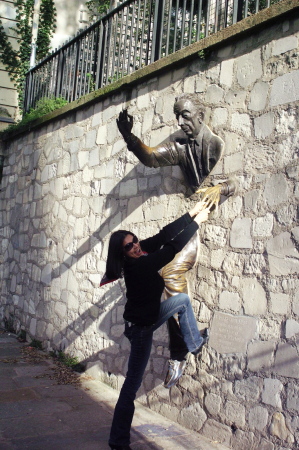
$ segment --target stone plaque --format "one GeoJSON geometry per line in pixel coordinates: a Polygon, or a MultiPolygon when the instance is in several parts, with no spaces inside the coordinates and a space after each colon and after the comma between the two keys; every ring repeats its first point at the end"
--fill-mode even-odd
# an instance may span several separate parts
{"type": "Polygon", "coordinates": [[[219,312],[215,312],[212,323],[210,333],[209,345],[220,353],[245,353],[247,349],[247,345],[255,336],[257,321],[254,317],[240,316],[235,316],[219,312]]]}

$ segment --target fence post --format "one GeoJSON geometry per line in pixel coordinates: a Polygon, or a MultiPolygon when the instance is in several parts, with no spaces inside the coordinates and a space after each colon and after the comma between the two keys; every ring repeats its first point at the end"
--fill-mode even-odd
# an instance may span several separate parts
{"type": "Polygon", "coordinates": [[[157,0],[155,3],[154,19],[153,28],[153,38],[152,45],[151,62],[157,61],[157,60],[161,58],[162,33],[163,31],[164,14],[165,0],[157,0]]]}

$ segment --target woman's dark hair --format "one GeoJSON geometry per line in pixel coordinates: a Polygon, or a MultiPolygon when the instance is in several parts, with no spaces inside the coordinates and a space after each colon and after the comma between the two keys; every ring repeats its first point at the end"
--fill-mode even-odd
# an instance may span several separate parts
{"type": "Polygon", "coordinates": [[[132,232],[123,230],[119,230],[112,233],[109,243],[107,260],[106,265],[106,274],[109,279],[117,279],[123,276],[124,255],[123,250],[123,242],[125,238],[128,234],[134,236],[132,232]]]}

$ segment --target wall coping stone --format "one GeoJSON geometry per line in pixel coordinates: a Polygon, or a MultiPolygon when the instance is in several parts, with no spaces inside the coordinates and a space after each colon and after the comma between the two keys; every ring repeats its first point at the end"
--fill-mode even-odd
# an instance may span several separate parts
{"type": "Polygon", "coordinates": [[[198,57],[198,53],[204,50],[209,50],[225,41],[239,39],[241,35],[244,35],[252,32],[258,28],[265,26],[265,23],[275,20],[283,15],[294,14],[295,10],[299,10],[298,0],[284,0],[267,8],[232,25],[210,36],[192,44],[180,50],[134,72],[111,84],[90,93],[60,108],[17,129],[0,133],[0,141],[7,142],[19,135],[46,124],[51,121],[60,117],[64,116],[70,112],[74,112],[83,107],[89,106],[109,96],[116,95],[119,91],[132,90],[133,86],[150,77],[154,76],[158,73],[182,63],[182,61],[198,57]]]}

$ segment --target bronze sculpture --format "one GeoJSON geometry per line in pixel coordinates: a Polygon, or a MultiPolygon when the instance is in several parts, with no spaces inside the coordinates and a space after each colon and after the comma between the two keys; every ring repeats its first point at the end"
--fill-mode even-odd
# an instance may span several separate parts
{"type": "MultiPolygon", "coordinates": [[[[142,163],[149,167],[160,167],[172,165],[179,165],[184,175],[186,182],[193,193],[203,193],[203,200],[217,208],[221,195],[230,196],[235,192],[235,186],[231,179],[212,187],[206,188],[200,187],[205,178],[209,175],[223,154],[224,146],[223,140],[212,132],[204,122],[204,111],[197,98],[191,94],[183,94],[175,99],[174,112],[178,123],[185,135],[185,138],[162,144],[155,147],[150,147],[146,145],[132,133],[133,117],[128,114],[127,109],[121,112],[117,121],[118,128],[127,144],[129,150],[133,152],[142,163]]],[[[186,277],[186,272],[191,269],[197,260],[198,248],[198,237],[194,236],[174,260],[162,269],[161,274],[164,278],[166,298],[182,292],[188,293],[188,289],[186,277]]],[[[187,351],[181,336],[179,328],[175,319],[171,318],[168,322],[170,348],[176,349],[177,359],[181,362],[187,351]]]]}

